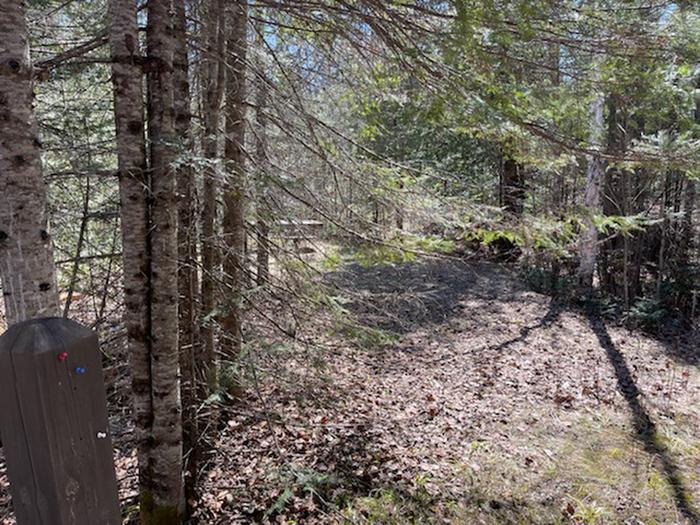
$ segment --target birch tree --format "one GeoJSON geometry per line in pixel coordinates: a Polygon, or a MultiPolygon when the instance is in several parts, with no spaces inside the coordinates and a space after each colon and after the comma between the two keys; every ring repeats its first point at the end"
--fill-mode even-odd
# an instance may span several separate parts
{"type": "Polygon", "coordinates": [[[151,479],[151,461],[150,452],[152,411],[151,386],[151,352],[149,300],[150,289],[149,194],[149,181],[146,169],[146,147],[144,133],[144,105],[142,85],[141,56],[139,47],[135,0],[110,0],[109,5],[113,87],[121,209],[120,213],[122,234],[124,281],[124,321],[127,329],[136,439],[139,469],[139,485],[143,491],[150,491],[151,479]]]}
{"type": "MultiPolygon", "coordinates": [[[[601,212],[602,207],[601,196],[601,190],[603,186],[605,174],[605,162],[600,153],[603,146],[604,134],[604,112],[605,98],[602,93],[596,93],[590,107],[590,145],[593,150],[588,156],[587,173],[584,201],[585,213],[584,224],[579,247],[579,257],[578,280],[581,291],[587,294],[591,293],[599,248],[598,243],[598,232],[593,218],[601,212]]],[[[599,64],[594,65],[598,68],[599,64]]]]}
{"type": "Polygon", "coordinates": [[[178,330],[178,267],[176,181],[173,165],[176,158],[174,116],[173,63],[175,50],[171,0],[151,0],[148,5],[147,48],[148,122],[152,197],[151,226],[151,338],[152,342],[151,357],[153,413],[152,432],[153,445],[152,482],[151,500],[142,501],[142,520],[147,523],[162,524],[180,523],[183,510],[182,457],[182,430],[179,377],[178,330]]]}
{"type": "Polygon", "coordinates": [[[34,94],[33,90],[34,74],[29,55],[29,40],[26,18],[25,0],[8,0],[0,4],[0,271],[7,322],[11,324],[30,318],[58,315],[57,283],[50,236],[47,224],[47,200],[45,183],[42,176],[41,145],[33,106],[34,94]]]}
{"type": "Polygon", "coordinates": [[[174,51],[170,0],[154,0],[149,3],[146,60],[140,57],[135,1],[130,0],[111,0],[110,5],[110,32],[120,186],[124,260],[125,320],[128,330],[139,469],[141,522],[145,524],[179,524],[182,516],[182,439],[179,374],[177,302],[177,224],[174,171],[173,62],[174,51]],[[141,64],[146,64],[148,75],[148,144],[145,139],[141,64]],[[147,146],[151,164],[147,167],[147,146]]]}

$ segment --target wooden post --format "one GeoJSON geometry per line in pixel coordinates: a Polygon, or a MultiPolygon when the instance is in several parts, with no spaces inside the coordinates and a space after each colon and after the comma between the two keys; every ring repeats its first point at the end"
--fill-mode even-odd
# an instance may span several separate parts
{"type": "Polygon", "coordinates": [[[98,341],[94,332],[62,317],[30,320],[13,326],[0,338],[0,425],[14,507],[18,525],[120,525],[121,521],[111,439],[108,424],[104,383],[98,341]]]}

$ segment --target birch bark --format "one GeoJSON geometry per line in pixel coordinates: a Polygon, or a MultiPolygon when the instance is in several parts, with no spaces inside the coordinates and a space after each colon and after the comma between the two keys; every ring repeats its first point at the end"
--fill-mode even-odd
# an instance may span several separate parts
{"type": "Polygon", "coordinates": [[[144,133],[144,122],[142,76],[135,0],[110,0],[109,6],[113,88],[121,210],[120,216],[122,233],[125,307],[124,320],[127,329],[136,439],[139,469],[139,485],[146,494],[151,492],[151,465],[150,448],[153,411],[151,398],[150,279],[149,215],[148,204],[150,183],[146,172],[146,149],[144,133]]]}
{"type": "Polygon", "coordinates": [[[47,200],[46,187],[42,176],[41,147],[33,105],[33,71],[29,56],[29,43],[25,0],[5,0],[0,5],[0,276],[8,325],[30,318],[59,315],[56,275],[50,236],[47,224],[47,200]]]}
{"type": "Polygon", "coordinates": [[[151,222],[151,337],[152,341],[151,358],[153,414],[152,435],[152,497],[141,511],[142,522],[160,525],[181,523],[183,509],[182,452],[182,426],[179,372],[178,333],[178,270],[176,181],[173,164],[176,156],[174,126],[173,64],[175,44],[173,36],[172,0],[150,0],[148,6],[147,51],[148,122],[152,199],[151,222]]]}
{"type": "Polygon", "coordinates": [[[605,98],[602,93],[597,93],[590,107],[590,114],[591,124],[590,139],[591,147],[597,149],[588,158],[586,187],[584,201],[585,212],[584,225],[579,247],[579,258],[578,279],[580,288],[583,293],[588,294],[592,293],[593,280],[599,248],[598,243],[598,231],[594,223],[594,216],[600,214],[602,210],[601,193],[605,176],[605,163],[600,154],[603,145],[604,133],[604,110],[605,98]]]}

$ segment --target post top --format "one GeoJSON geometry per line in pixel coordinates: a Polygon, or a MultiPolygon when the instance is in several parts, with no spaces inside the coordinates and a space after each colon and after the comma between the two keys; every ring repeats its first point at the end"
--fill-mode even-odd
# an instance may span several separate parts
{"type": "Polygon", "coordinates": [[[69,319],[57,317],[31,319],[12,325],[5,333],[0,336],[0,354],[12,351],[16,353],[42,353],[52,351],[67,341],[74,341],[94,337],[94,332],[76,322],[69,319]]]}

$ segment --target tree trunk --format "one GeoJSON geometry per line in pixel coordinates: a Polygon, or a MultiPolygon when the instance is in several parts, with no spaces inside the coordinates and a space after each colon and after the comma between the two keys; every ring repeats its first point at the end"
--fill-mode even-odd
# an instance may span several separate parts
{"type": "Polygon", "coordinates": [[[29,57],[29,38],[25,15],[25,0],[5,0],[0,7],[0,135],[0,270],[6,315],[9,324],[36,317],[54,316],[59,314],[56,274],[50,237],[47,225],[47,199],[45,183],[42,176],[41,147],[33,105],[33,72],[29,57]]]}
{"type": "Polygon", "coordinates": [[[400,206],[396,208],[395,221],[395,226],[397,230],[402,231],[403,231],[404,227],[404,217],[403,210],[400,206]]]}
{"type": "Polygon", "coordinates": [[[598,94],[591,105],[591,126],[590,137],[591,147],[598,150],[590,154],[588,159],[586,187],[585,192],[585,210],[584,227],[581,237],[579,252],[578,280],[581,291],[587,295],[592,294],[593,280],[598,252],[598,232],[593,219],[601,210],[601,189],[603,185],[605,176],[605,163],[598,152],[602,148],[604,129],[604,104],[605,100],[603,94],[598,94]]]}
{"type": "Polygon", "coordinates": [[[691,264],[694,235],[695,230],[693,218],[695,209],[696,193],[696,180],[688,178],[686,181],[686,187],[684,197],[682,225],[682,235],[679,252],[680,263],[683,268],[688,268],[691,264]]]}
{"type": "Polygon", "coordinates": [[[215,163],[218,156],[218,141],[222,99],[224,90],[225,68],[224,58],[225,46],[225,0],[209,0],[207,4],[206,17],[204,26],[206,51],[202,61],[205,98],[203,102],[204,112],[203,118],[204,124],[203,153],[208,162],[203,182],[201,219],[202,239],[202,268],[201,315],[203,319],[201,330],[201,342],[203,354],[200,360],[202,372],[206,378],[207,390],[204,394],[204,399],[218,388],[217,362],[215,348],[215,323],[213,319],[217,303],[216,284],[218,279],[220,260],[216,231],[218,183],[218,175],[215,163]]]}
{"type": "Polygon", "coordinates": [[[502,204],[506,210],[516,215],[521,215],[523,211],[525,194],[524,177],[524,167],[508,155],[504,155],[502,166],[502,204]]]}
{"type": "Polygon", "coordinates": [[[258,174],[257,181],[257,253],[257,267],[256,274],[257,284],[263,286],[269,279],[269,263],[270,249],[269,234],[270,230],[267,216],[269,208],[268,195],[267,170],[269,166],[267,156],[267,119],[265,113],[269,94],[264,62],[262,58],[264,54],[264,24],[260,23],[257,27],[258,52],[257,67],[256,118],[256,135],[255,148],[256,166],[258,174]]]}
{"type": "Polygon", "coordinates": [[[66,297],[63,309],[63,317],[68,318],[70,313],[70,309],[78,280],[81,261],[82,250],[85,243],[88,229],[91,187],[90,182],[90,176],[86,177],[82,215],[75,251],[75,255],[66,297]]]}
{"type": "Polygon", "coordinates": [[[244,156],[245,140],[245,67],[247,48],[247,0],[236,0],[231,6],[231,24],[227,48],[230,76],[227,83],[226,102],[226,133],[225,148],[226,170],[228,179],[224,195],[224,213],[223,226],[226,252],[223,267],[228,301],[224,306],[224,313],[222,317],[223,341],[222,353],[228,360],[234,360],[238,357],[241,347],[242,300],[245,267],[245,234],[246,180],[244,156]]]}
{"type": "Polygon", "coordinates": [[[151,353],[153,414],[152,436],[153,440],[152,488],[151,501],[145,500],[141,513],[143,523],[161,525],[181,523],[183,508],[182,459],[182,429],[179,381],[178,331],[177,224],[176,182],[173,164],[176,157],[173,110],[173,66],[174,54],[173,25],[171,0],[150,0],[148,5],[147,46],[148,125],[151,167],[152,209],[152,243],[151,300],[152,346],[151,353]]]}
{"type": "Polygon", "coordinates": [[[185,502],[194,499],[196,478],[198,468],[197,390],[195,364],[195,356],[199,354],[198,310],[197,303],[199,288],[197,265],[196,198],[196,187],[190,158],[193,153],[187,36],[186,0],[174,0],[174,27],[175,43],[174,66],[174,92],[175,132],[180,141],[180,157],[176,177],[177,186],[178,226],[179,347],[181,377],[181,401],[183,409],[183,451],[185,455],[185,502]]]}
{"type": "MultiPolygon", "coordinates": [[[[693,178],[686,178],[686,186],[683,201],[683,210],[681,236],[679,251],[679,260],[681,268],[686,269],[691,265],[694,240],[695,228],[693,217],[695,212],[696,190],[696,180],[693,178]]],[[[696,99],[694,114],[694,120],[696,124],[700,124],[700,100],[696,99]]],[[[696,82],[696,88],[700,88],[700,78],[696,82]]]]}
{"type": "Polygon", "coordinates": [[[261,286],[269,281],[269,269],[270,243],[269,239],[270,229],[268,221],[263,215],[266,210],[260,210],[261,206],[258,206],[258,213],[257,238],[257,272],[256,274],[257,284],[261,286]]]}
{"type": "Polygon", "coordinates": [[[144,134],[144,121],[141,58],[139,47],[135,0],[110,0],[109,6],[110,24],[110,36],[119,182],[120,188],[125,310],[124,319],[128,334],[129,357],[134,411],[135,431],[139,470],[139,484],[142,494],[148,494],[152,491],[151,454],[151,429],[153,414],[151,394],[150,279],[150,223],[148,202],[150,181],[146,169],[146,148],[144,134]]]}
{"type": "Polygon", "coordinates": [[[395,226],[398,231],[403,231],[404,227],[404,208],[403,197],[404,183],[400,180],[398,183],[398,189],[401,194],[399,197],[399,203],[395,209],[395,226]]]}
{"type": "Polygon", "coordinates": [[[663,192],[662,192],[660,208],[661,223],[660,236],[660,243],[657,261],[657,270],[658,270],[656,286],[656,295],[657,301],[661,301],[663,297],[662,295],[663,289],[664,278],[666,270],[666,251],[668,240],[669,220],[668,213],[669,189],[671,174],[667,173],[664,179],[663,192]]]}
{"type": "MultiPolygon", "coordinates": [[[[622,298],[626,306],[630,303],[632,297],[629,290],[629,252],[630,244],[627,232],[620,235],[610,236],[600,247],[600,260],[601,288],[610,294],[622,298]]],[[[626,168],[618,166],[610,166],[606,173],[603,194],[603,200],[602,211],[605,216],[629,216],[634,214],[630,212],[632,198],[629,194],[629,185],[630,173],[626,168]]],[[[629,140],[627,136],[628,125],[623,97],[611,92],[607,97],[607,106],[608,110],[607,123],[606,149],[608,153],[623,157],[628,147],[629,140]]]]}

